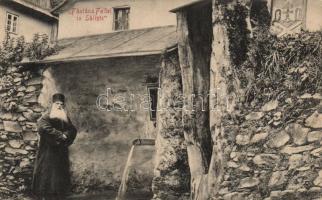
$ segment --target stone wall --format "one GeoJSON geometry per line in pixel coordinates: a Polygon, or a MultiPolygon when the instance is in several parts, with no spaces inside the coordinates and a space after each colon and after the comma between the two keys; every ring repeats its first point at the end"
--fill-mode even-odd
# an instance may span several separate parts
{"type": "Polygon", "coordinates": [[[158,129],[156,141],[156,152],[153,185],[154,199],[157,200],[169,200],[184,199],[189,197],[190,172],[189,171],[187,150],[183,132],[182,119],[182,107],[183,109],[182,100],[182,83],[177,50],[164,54],[164,56],[160,73],[160,90],[158,100],[158,110],[157,123],[158,129]]]}
{"type": "Polygon", "coordinates": [[[283,199],[318,199],[322,193],[322,171],[321,161],[322,157],[321,153],[322,129],[322,114],[321,110],[322,106],[322,97],[321,92],[313,94],[304,94],[284,97],[280,99],[273,99],[262,106],[241,110],[241,114],[235,119],[227,120],[225,128],[229,133],[227,140],[230,145],[226,150],[229,155],[227,159],[227,167],[221,187],[219,192],[223,199],[264,199],[268,200],[283,199]]]}
{"type": "MultiPolygon", "coordinates": [[[[247,20],[251,17],[248,5],[250,1],[244,0],[236,1],[213,1],[212,9],[213,35],[211,61],[209,70],[210,76],[210,112],[209,117],[213,146],[209,171],[201,179],[197,195],[191,193],[193,199],[256,200],[284,200],[307,199],[311,200],[320,199],[322,193],[321,180],[322,176],[321,153],[322,116],[321,63],[319,59],[321,55],[321,45],[315,42],[321,40],[321,33],[304,33],[280,39],[263,32],[267,30],[266,23],[259,23],[255,28],[247,26],[247,20]]],[[[184,95],[187,99],[189,92],[185,93],[185,82],[192,89],[194,78],[191,68],[200,67],[195,63],[187,62],[199,55],[191,49],[192,41],[188,36],[194,33],[193,18],[188,24],[185,20],[187,16],[187,9],[178,13],[179,53],[184,95]]],[[[188,145],[188,156],[189,160],[199,157],[190,154],[188,145]]],[[[190,168],[196,163],[189,162],[190,168]]],[[[197,120],[203,119],[199,115],[197,120]]]]}
{"type": "MultiPolygon", "coordinates": [[[[214,142],[214,148],[210,170],[208,176],[208,181],[203,183],[208,186],[209,198],[229,200],[297,200],[307,199],[311,200],[320,199],[322,194],[321,179],[321,150],[322,118],[321,63],[318,59],[321,54],[321,45],[314,42],[321,38],[321,33],[305,33],[278,39],[267,34],[268,40],[251,43],[248,52],[246,61],[241,65],[236,64],[232,49],[236,43],[230,35],[241,30],[237,29],[230,33],[231,22],[227,13],[238,15],[236,8],[237,1],[226,2],[214,1],[213,7],[214,33],[213,50],[211,70],[213,89],[217,98],[212,100],[214,106],[210,116],[212,135],[214,142]],[[294,53],[298,55],[296,59],[289,59],[294,53]],[[270,59],[272,55],[279,58],[271,62],[270,59]],[[298,46],[313,50],[305,51],[298,46]]],[[[256,32],[255,36],[262,33],[256,32]]]]}
{"type": "Polygon", "coordinates": [[[3,86],[0,91],[1,99],[0,130],[0,198],[11,195],[28,191],[30,189],[31,183],[34,160],[36,156],[37,142],[37,130],[36,121],[41,115],[43,109],[38,103],[38,97],[42,86],[41,77],[41,70],[35,69],[25,69],[21,67],[9,67],[6,74],[1,77],[1,85],[3,86]]]}

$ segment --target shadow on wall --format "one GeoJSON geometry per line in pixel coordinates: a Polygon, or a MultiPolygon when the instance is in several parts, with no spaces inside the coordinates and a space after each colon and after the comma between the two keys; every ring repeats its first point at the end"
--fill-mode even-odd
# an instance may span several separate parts
{"type": "MultiPolygon", "coordinates": [[[[74,192],[87,192],[100,190],[113,189],[117,191],[126,162],[128,153],[134,139],[138,138],[146,132],[147,117],[149,117],[149,113],[139,110],[132,112],[114,112],[100,111],[96,106],[97,96],[106,92],[106,87],[112,88],[113,95],[128,93],[132,93],[140,95],[146,94],[146,86],[142,84],[144,81],[144,74],[148,71],[157,71],[157,69],[151,70],[151,59],[153,61],[152,66],[155,66],[156,58],[148,58],[144,60],[121,59],[112,61],[71,63],[53,67],[44,73],[44,79],[43,81],[44,87],[40,101],[46,104],[56,90],[66,95],[66,106],[73,124],[78,128],[78,134],[74,143],[70,148],[71,169],[73,174],[74,192]],[[131,63],[131,68],[127,67],[131,63]]],[[[147,189],[151,189],[151,181],[146,181],[152,174],[152,152],[151,149],[144,152],[135,154],[134,160],[138,162],[137,166],[132,171],[134,179],[132,181],[136,187],[141,187],[140,184],[144,183],[147,189]]]]}

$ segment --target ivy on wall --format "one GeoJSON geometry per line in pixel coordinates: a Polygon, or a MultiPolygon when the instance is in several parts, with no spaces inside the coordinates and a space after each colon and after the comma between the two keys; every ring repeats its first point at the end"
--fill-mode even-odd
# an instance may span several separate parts
{"type": "Polygon", "coordinates": [[[59,46],[49,43],[48,36],[46,35],[35,34],[31,42],[29,43],[26,42],[23,36],[18,38],[9,38],[5,39],[0,47],[0,91],[5,91],[6,95],[1,97],[1,102],[0,108],[9,111],[14,111],[17,107],[16,103],[13,103],[13,101],[10,101],[11,97],[16,95],[19,93],[17,85],[17,81],[21,81],[16,78],[15,74],[21,73],[25,80],[32,78],[29,70],[23,70],[23,67],[15,64],[21,62],[25,58],[26,58],[32,61],[45,59],[44,58],[57,52],[59,46]]]}

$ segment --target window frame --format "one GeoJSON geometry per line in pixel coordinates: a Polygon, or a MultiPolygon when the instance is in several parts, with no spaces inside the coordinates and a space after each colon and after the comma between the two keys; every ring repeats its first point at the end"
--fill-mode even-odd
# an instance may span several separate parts
{"type": "Polygon", "coordinates": [[[113,7],[113,28],[112,26],[113,31],[120,31],[129,30],[130,28],[130,13],[131,9],[130,6],[120,6],[118,7],[113,7]],[[121,10],[128,10],[127,23],[127,29],[116,29],[116,21],[117,23],[116,16],[116,11],[120,11],[121,10]]]}
{"type": "Polygon", "coordinates": [[[6,19],[5,28],[6,32],[13,34],[18,34],[18,29],[19,15],[12,13],[7,11],[6,14],[6,19]],[[9,15],[10,16],[13,18],[11,19],[10,20],[11,21],[9,31],[8,29],[9,23],[8,25],[9,20],[9,15]],[[16,17],[15,25],[14,27],[14,17],[16,17]],[[13,30],[14,28],[15,27],[15,30],[13,30]]]}
{"type": "Polygon", "coordinates": [[[150,120],[152,121],[156,121],[157,117],[158,102],[159,88],[157,83],[149,83],[151,84],[147,84],[147,89],[149,100],[149,110],[150,120]],[[152,99],[150,91],[152,89],[156,89],[156,95],[155,110],[153,110],[152,105],[153,107],[152,102],[153,100],[152,99]],[[153,112],[155,113],[155,117],[153,116],[153,112]]]}

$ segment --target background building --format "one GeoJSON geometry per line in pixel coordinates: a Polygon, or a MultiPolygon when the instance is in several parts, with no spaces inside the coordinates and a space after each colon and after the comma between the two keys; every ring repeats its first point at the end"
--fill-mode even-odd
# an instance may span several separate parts
{"type": "Polygon", "coordinates": [[[172,25],[176,25],[176,18],[175,14],[168,12],[170,9],[190,1],[188,0],[124,0],[89,0],[81,1],[73,0],[71,1],[66,1],[54,10],[55,13],[59,14],[59,32],[58,37],[63,38],[106,33],[116,31],[132,29],[137,29],[160,26],[172,25]]]}
{"type": "Polygon", "coordinates": [[[57,38],[57,32],[58,18],[50,13],[50,1],[22,0],[9,0],[7,1],[0,1],[0,27],[2,27],[0,30],[0,41],[4,40],[5,36],[14,37],[25,36],[26,41],[30,41],[36,33],[43,34],[47,34],[52,42],[57,38]]]}

